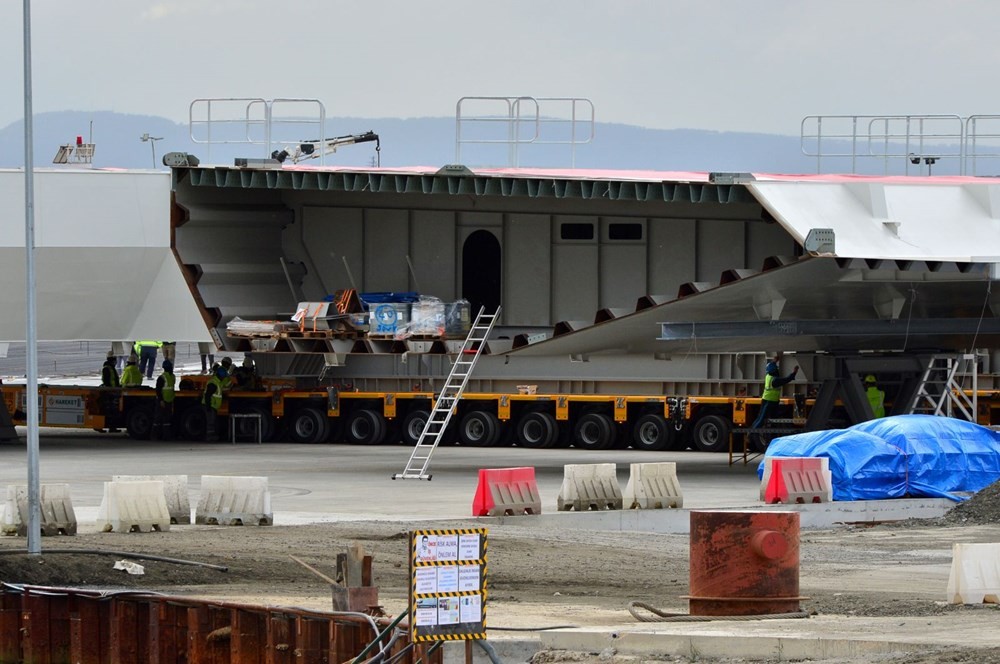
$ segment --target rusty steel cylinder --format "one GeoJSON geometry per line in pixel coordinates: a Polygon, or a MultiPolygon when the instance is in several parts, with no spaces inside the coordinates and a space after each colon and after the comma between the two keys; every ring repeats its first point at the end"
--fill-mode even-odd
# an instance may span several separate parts
{"type": "Polygon", "coordinates": [[[691,511],[690,516],[690,577],[689,614],[705,616],[733,616],[781,614],[799,612],[799,512],[691,511]]]}

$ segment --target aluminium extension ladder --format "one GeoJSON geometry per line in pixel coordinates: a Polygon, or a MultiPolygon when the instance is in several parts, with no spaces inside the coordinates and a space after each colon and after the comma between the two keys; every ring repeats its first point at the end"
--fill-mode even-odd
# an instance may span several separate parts
{"type": "Polygon", "coordinates": [[[968,353],[953,355],[933,355],[929,359],[916,392],[913,405],[908,412],[912,413],[963,418],[971,422],[976,422],[977,411],[978,369],[977,355],[968,353]]]}
{"type": "Polygon", "coordinates": [[[493,314],[486,314],[485,309],[481,308],[458,354],[447,379],[424,426],[403,472],[393,475],[392,479],[431,479],[431,475],[427,473],[431,457],[444,434],[453,414],[455,407],[465,388],[500,312],[499,306],[493,314]]]}

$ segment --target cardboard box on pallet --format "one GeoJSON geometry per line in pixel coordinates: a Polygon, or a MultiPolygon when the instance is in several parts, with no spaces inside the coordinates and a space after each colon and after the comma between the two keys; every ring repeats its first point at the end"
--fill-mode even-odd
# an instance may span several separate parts
{"type": "Polygon", "coordinates": [[[386,302],[371,305],[369,312],[369,336],[393,337],[405,330],[410,323],[410,303],[386,302]]]}

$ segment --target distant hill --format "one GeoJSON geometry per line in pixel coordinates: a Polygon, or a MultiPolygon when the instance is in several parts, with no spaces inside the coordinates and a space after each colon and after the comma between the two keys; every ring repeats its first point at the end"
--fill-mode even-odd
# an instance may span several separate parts
{"type": "MultiPolygon", "coordinates": [[[[574,152],[568,145],[521,145],[518,152],[518,166],[567,168],[574,162],[578,168],[702,171],[749,171],[783,173],[815,173],[816,160],[801,154],[799,137],[744,133],[691,130],[658,130],[620,124],[596,123],[593,141],[576,147],[574,152]]],[[[88,141],[92,130],[96,149],[93,165],[100,167],[149,168],[154,166],[152,150],[155,146],[157,169],[164,152],[179,151],[195,154],[203,163],[232,164],[234,157],[265,157],[265,146],[238,145],[208,146],[191,142],[188,126],[159,117],[103,112],[66,111],[37,114],[34,121],[35,167],[49,166],[60,144],[75,142],[77,135],[88,141]],[[139,137],[146,133],[163,140],[144,142],[139,137]]],[[[361,118],[343,117],[326,119],[332,135],[358,134],[370,130],[380,136],[379,164],[385,167],[408,166],[440,166],[456,162],[456,135],[454,118],[361,118]]],[[[23,123],[19,121],[0,130],[0,168],[23,167],[23,123]]],[[[506,145],[462,144],[462,161],[470,166],[507,166],[510,155],[506,145]]],[[[372,166],[376,155],[373,142],[344,147],[327,157],[326,164],[353,166],[372,166]]]]}

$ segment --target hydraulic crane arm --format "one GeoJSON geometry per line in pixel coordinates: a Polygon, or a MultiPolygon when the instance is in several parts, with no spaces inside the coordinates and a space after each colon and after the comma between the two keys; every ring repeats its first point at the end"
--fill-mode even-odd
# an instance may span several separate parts
{"type": "Polygon", "coordinates": [[[288,159],[295,163],[333,153],[339,148],[344,146],[374,141],[376,145],[376,152],[380,151],[379,136],[372,131],[369,131],[361,134],[340,136],[331,138],[304,141],[294,146],[290,146],[278,151],[272,152],[271,157],[281,163],[288,159]]]}

